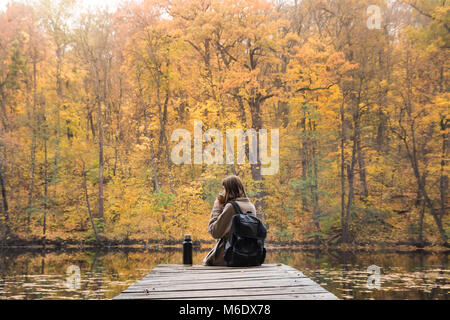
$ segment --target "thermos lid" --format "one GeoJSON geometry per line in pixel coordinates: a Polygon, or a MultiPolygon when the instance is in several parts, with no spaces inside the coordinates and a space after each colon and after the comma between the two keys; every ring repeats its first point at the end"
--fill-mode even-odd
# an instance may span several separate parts
{"type": "Polygon", "coordinates": [[[191,240],[191,234],[185,234],[184,236],[184,240],[191,240]]]}

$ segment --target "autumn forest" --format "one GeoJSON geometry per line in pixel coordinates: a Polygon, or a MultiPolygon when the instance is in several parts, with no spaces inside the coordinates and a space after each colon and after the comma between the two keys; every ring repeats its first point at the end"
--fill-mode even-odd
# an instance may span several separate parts
{"type": "Polygon", "coordinates": [[[24,241],[75,241],[89,243],[148,241],[178,241],[188,232],[196,240],[212,241],[207,229],[211,209],[224,177],[233,174],[240,176],[268,231],[268,241],[328,245],[355,244],[409,244],[418,246],[447,244],[450,231],[448,191],[449,159],[449,118],[450,4],[444,0],[303,0],[281,1],[257,0],[164,0],[123,1],[116,9],[81,9],[75,0],[21,2],[17,0],[0,9],[0,242],[8,244],[24,241]],[[249,140],[245,146],[246,163],[180,164],[172,162],[173,132],[179,128],[194,133],[194,121],[201,121],[203,132],[214,127],[225,134],[227,129],[279,129],[279,170],[273,175],[263,175],[261,158],[249,162],[249,140]]]}

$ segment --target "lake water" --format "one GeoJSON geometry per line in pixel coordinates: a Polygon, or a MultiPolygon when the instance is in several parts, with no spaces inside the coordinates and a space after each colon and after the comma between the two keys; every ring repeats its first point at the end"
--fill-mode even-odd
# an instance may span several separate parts
{"type": "MultiPolygon", "coordinates": [[[[102,251],[80,250],[50,251],[15,249],[0,249],[0,299],[110,299],[147,274],[158,264],[179,264],[182,260],[182,250],[159,248],[161,249],[130,249],[102,251]]],[[[353,252],[330,250],[268,250],[265,263],[283,263],[298,269],[325,288],[342,299],[448,299],[450,288],[450,272],[448,258],[448,253],[434,253],[423,251],[403,253],[384,251],[361,251],[353,252]]],[[[194,264],[200,264],[208,249],[194,250],[194,264]]]]}

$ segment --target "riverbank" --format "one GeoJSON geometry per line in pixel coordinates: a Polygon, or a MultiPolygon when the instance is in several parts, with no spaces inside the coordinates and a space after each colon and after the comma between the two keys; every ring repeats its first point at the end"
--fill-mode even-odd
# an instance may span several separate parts
{"type": "MultiPolygon", "coordinates": [[[[33,248],[37,249],[41,248],[48,249],[107,249],[111,248],[124,249],[138,249],[142,250],[164,248],[177,250],[182,248],[182,239],[176,240],[161,240],[157,239],[139,240],[121,240],[121,241],[106,239],[100,242],[96,241],[70,240],[29,239],[13,239],[0,242],[0,248],[33,248]]],[[[266,241],[266,247],[270,250],[324,250],[355,251],[365,251],[382,250],[396,252],[420,251],[443,252],[450,252],[450,248],[448,244],[444,245],[432,243],[425,243],[423,244],[403,242],[352,243],[353,244],[333,244],[293,241],[279,242],[281,241],[266,241]]],[[[211,249],[215,243],[215,240],[193,240],[193,247],[199,249],[211,249]]]]}

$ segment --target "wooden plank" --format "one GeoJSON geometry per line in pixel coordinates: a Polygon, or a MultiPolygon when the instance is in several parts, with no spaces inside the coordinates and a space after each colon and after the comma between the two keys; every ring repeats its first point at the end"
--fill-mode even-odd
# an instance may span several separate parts
{"type": "Polygon", "coordinates": [[[191,265],[193,266],[186,265],[158,265],[152,270],[158,270],[172,272],[175,270],[196,271],[238,271],[247,270],[245,271],[254,270],[266,270],[270,269],[277,270],[281,269],[299,271],[289,266],[282,264],[268,264],[270,265],[265,265],[250,267],[236,267],[216,266],[191,265]]]}
{"type": "Polygon", "coordinates": [[[290,295],[299,294],[324,294],[328,292],[322,288],[318,288],[311,286],[300,286],[296,287],[292,286],[287,287],[271,288],[249,288],[227,289],[194,290],[155,292],[152,291],[148,293],[142,292],[136,292],[124,293],[129,295],[138,296],[142,299],[176,299],[193,297],[191,298],[212,297],[222,297],[226,296],[238,298],[242,296],[275,294],[286,294],[290,295]]]}
{"type": "Polygon", "coordinates": [[[244,279],[259,278],[264,278],[268,279],[273,278],[307,278],[304,276],[300,276],[296,274],[271,273],[263,274],[264,273],[256,274],[249,274],[241,273],[239,274],[230,275],[222,274],[213,274],[215,275],[207,274],[200,274],[193,276],[186,275],[182,275],[176,276],[177,275],[165,276],[159,276],[155,274],[150,277],[146,277],[140,281],[142,282],[151,281],[161,281],[165,282],[180,281],[210,281],[211,279],[218,280],[229,279],[233,279],[237,281],[244,279]]]}
{"type": "Polygon", "coordinates": [[[320,294],[328,299],[336,299],[334,295],[324,290],[316,291],[310,288],[310,290],[306,290],[302,287],[299,288],[291,287],[285,288],[277,288],[260,290],[260,288],[251,288],[236,290],[237,289],[229,290],[219,290],[197,291],[191,292],[187,291],[177,292],[151,293],[132,293],[120,295],[120,298],[133,299],[190,299],[213,298],[222,299],[223,297],[227,297],[237,299],[245,297],[275,295],[284,295],[286,299],[290,299],[294,296],[302,298],[307,298],[308,295],[316,295],[320,294]]]}
{"type": "Polygon", "coordinates": [[[288,268],[279,267],[276,269],[256,269],[252,268],[246,269],[242,268],[230,270],[211,270],[204,266],[204,269],[192,270],[187,269],[183,270],[182,269],[176,270],[163,270],[156,268],[152,270],[148,277],[161,276],[176,276],[183,275],[187,276],[200,275],[220,275],[220,274],[228,276],[241,274],[245,274],[252,275],[257,274],[268,275],[277,273],[290,274],[295,274],[301,276],[305,275],[299,271],[292,268],[288,269],[288,268]]]}
{"type": "Polygon", "coordinates": [[[181,270],[152,270],[153,275],[154,274],[159,274],[163,275],[179,273],[178,274],[184,273],[182,274],[206,274],[204,273],[217,274],[222,273],[226,274],[230,274],[247,273],[245,274],[254,273],[260,273],[264,274],[272,272],[291,272],[301,274],[301,272],[299,271],[283,269],[273,269],[259,270],[255,269],[245,270],[241,269],[227,270],[207,270],[209,269],[201,270],[185,270],[179,269],[181,270]]]}
{"type": "MultiPolygon", "coordinates": [[[[297,294],[271,294],[263,295],[241,296],[237,299],[242,300],[336,300],[339,298],[328,292],[327,293],[307,294],[295,295],[297,294]]],[[[225,300],[236,300],[236,297],[219,297],[221,298],[214,297],[210,297],[192,298],[193,297],[185,299],[183,297],[176,300],[218,300],[216,299],[225,300]]]]}
{"type": "Polygon", "coordinates": [[[265,293],[251,295],[245,294],[237,296],[207,296],[195,297],[191,296],[187,297],[179,297],[175,298],[171,297],[165,297],[156,299],[140,294],[121,295],[113,299],[116,300],[128,300],[132,299],[147,300],[338,300],[338,298],[331,293],[327,292],[328,293],[308,293],[300,294],[290,293],[282,294],[284,293],[270,294],[272,293],[264,294],[265,293]]]}
{"type": "Polygon", "coordinates": [[[185,279],[187,280],[192,279],[197,280],[220,279],[226,279],[230,278],[239,279],[254,277],[297,277],[295,278],[301,277],[305,278],[307,277],[296,274],[282,273],[265,273],[267,274],[261,273],[256,274],[248,273],[250,274],[242,273],[229,275],[223,274],[212,274],[204,273],[206,274],[186,275],[182,275],[178,276],[174,275],[168,275],[160,276],[157,274],[152,274],[152,276],[142,279],[142,281],[152,280],[159,279],[162,281],[169,281],[172,279],[185,279]]]}
{"type": "Polygon", "coordinates": [[[286,286],[310,286],[317,287],[315,282],[307,278],[300,279],[289,279],[275,280],[267,279],[263,281],[258,281],[236,282],[237,281],[210,283],[172,283],[168,286],[160,283],[156,284],[140,284],[132,285],[123,292],[140,291],[149,290],[153,292],[175,291],[186,290],[194,291],[195,290],[211,290],[211,288],[218,289],[226,289],[257,288],[283,287],[286,286]]]}
{"type": "Polygon", "coordinates": [[[225,273],[207,273],[209,272],[201,273],[195,273],[197,274],[187,273],[161,274],[156,272],[151,274],[143,279],[153,279],[157,278],[159,279],[170,280],[171,278],[175,278],[179,279],[183,278],[190,279],[212,279],[229,278],[233,277],[237,278],[242,277],[260,277],[265,276],[269,277],[272,276],[295,277],[306,277],[302,274],[290,272],[274,272],[271,271],[267,272],[243,272],[227,274],[225,273]]]}
{"type": "Polygon", "coordinates": [[[195,265],[191,266],[181,265],[158,265],[144,278],[126,289],[114,299],[223,299],[327,299],[337,299],[335,295],[329,292],[312,280],[306,277],[302,272],[284,264],[267,264],[258,267],[236,268],[228,267],[195,265]]]}
{"type": "MultiPolygon", "coordinates": [[[[204,279],[180,278],[174,278],[170,280],[170,284],[179,284],[200,283],[209,284],[214,283],[237,282],[244,282],[246,283],[256,281],[276,280],[299,279],[303,279],[307,277],[286,277],[280,276],[276,277],[270,276],[246,277],[242,276],[238,278],[233,277],[220,279],[210,279],[212,278],[204,279]]],[[[135,286],[139,285],[142,286],[147,285],[145,286],[156,285],[167,285],[167,280],[164,280],[158,278],[150,279],[142,280],[137,283],[131,286],[135,286]]]]}
{"type": "Polygon", "coordinates": [[[283,279],[297,280],[298,279],[310,279],[306,277],[291,276],[281,275],[272,276],[274,275],[266,276],[251,276],[239,275],[241,276],[227,277],[204,277],[196,279],[195,278],[181,277],[178,278],[174,277],[167,277],[161,278],[159,277],[142,279],[139,283],[149,285],[153,284],[155,285],[159,284],[176,283],[198,283],[221,282],[228,282],[251,281],[262,281],[274,279],[282,280],[283,279]]]}
{"type": "MultiPolygon", "coordinates": [[[[154,268],[163,268],[165,267],[171,269],[177,268],[196,269],[227,269],[225,270],[234,269],[240,269],[243,267],[239,267],[217,266],[210,266],[196,265],[174,264],[159,264],[154,268]]],[[[254,266],[246,267],[246,269],[261,269],[277,267],[289,267],[289,266],[279,263],[275,264],[265,264],[258,266],[254,266]]]]}

